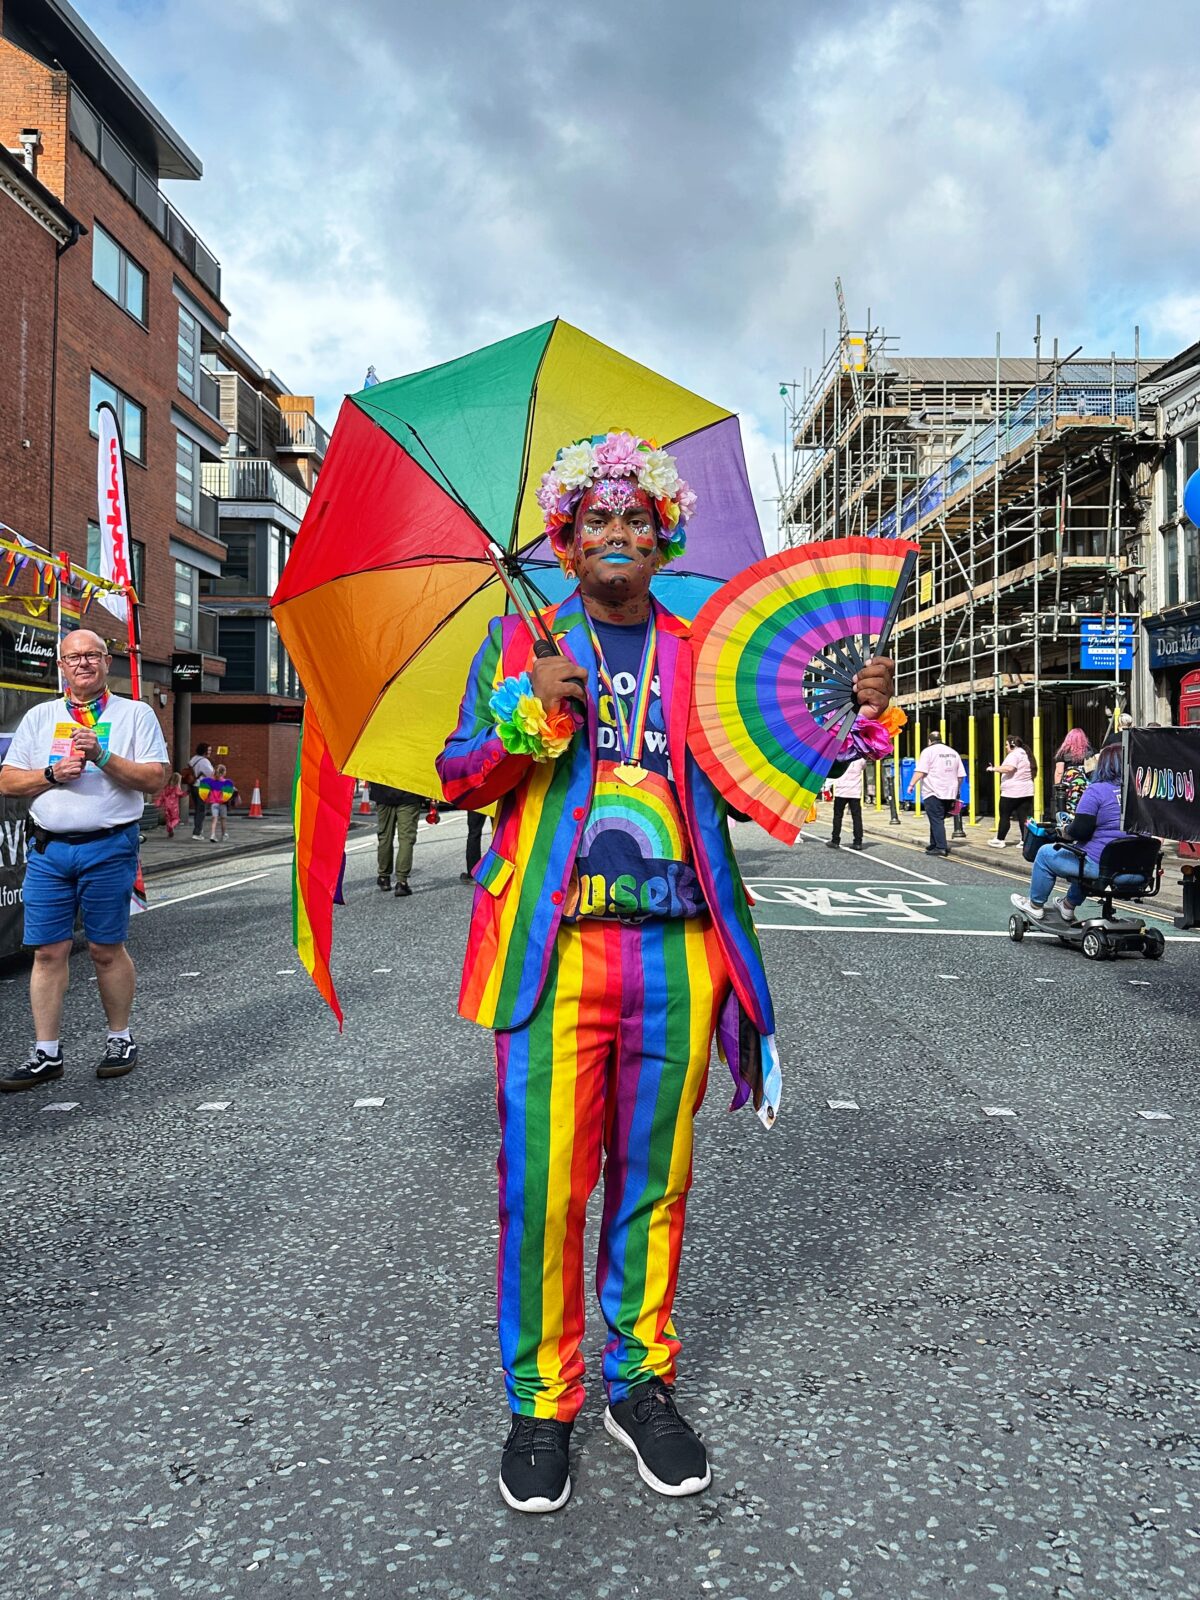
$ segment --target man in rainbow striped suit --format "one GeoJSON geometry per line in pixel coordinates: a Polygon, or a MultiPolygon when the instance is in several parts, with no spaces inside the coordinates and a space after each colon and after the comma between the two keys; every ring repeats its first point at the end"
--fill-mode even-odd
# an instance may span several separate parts
{"type": "MultiPolygon", "coordinates": [[[[768,1127],[776,1114],[781,1086],[772,1005],[756,933],[730,840],[724,804],[687,747],[693,669],[686,625],[651,598],[652,574],[683,549],[683,527],[696,502],[668,453],[626,433],[611,433],[561,450],[539,493],[552,546],[580,587],[542,619],[559,652],[538,660],[527,626],[517,616],[495,620],[471,667],[459,721],[438,762],[446,799],[457,805],[497,805],[492,847],[481,860],[460,998],[461,1014],[496,1031],[500,1152],[499,1338],[512,1419],[500,1468],[500,1491],[511,1508],[532,1512],[557,1511],[570,1496],[568,1437],[583,1400],[583,1241],[586,1204],[604,1168],[604,1202],[596,1286],[609,1334],[603,1357],[607,1432],[634,1452],[642,1479],[664,1496],[689,1495],[706,1488],[711,1476],[704,1445],[676,1408],[672,1390],[679,1343],[671,1318],[692,1168],[692,1122],[704,1095],[713,1035],[735,1078],[735,1107],[750,1099],[768,1127]]],[[[871,663],[856,684],[860,705],[884,708],[891,693],[890,664],[871,663]]]]}

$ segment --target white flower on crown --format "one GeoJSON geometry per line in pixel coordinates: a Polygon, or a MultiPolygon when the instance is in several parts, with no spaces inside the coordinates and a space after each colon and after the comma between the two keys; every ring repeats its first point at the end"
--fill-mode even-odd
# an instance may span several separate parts
{"type": "Polygon", "coordinates": [[[558,481],[561,492],[568,492],[581,486],[590,485],[595,475],[595,466],[592,443],[586,441],[567,446],[559,453],[553,469],[558,481]]]}
{"type": "Polygon", "coordinates": [[[674,460],[664,449],[646,451],[637,479],[639,486],[656,500],[674,498],[678,490],[680,480],[674,460]]]}

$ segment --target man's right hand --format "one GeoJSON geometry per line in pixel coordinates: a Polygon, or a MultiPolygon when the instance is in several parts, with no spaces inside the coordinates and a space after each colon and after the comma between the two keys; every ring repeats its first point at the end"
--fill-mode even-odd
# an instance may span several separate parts
{"type": "Polygon", "coordinates": [[[73,781],[80,777],[86,765],[86,759],[80,756],[71,756],[54,764],[55,782],[60,785],[73,781]]]}
{"type": "Polygon", "coordinates": [[[587,694],[587,675],[584,668],[560,655],[535,660],[529,670],[533,691],[548,711],[568,700],[574,700],[586,708],[587,694]]]}

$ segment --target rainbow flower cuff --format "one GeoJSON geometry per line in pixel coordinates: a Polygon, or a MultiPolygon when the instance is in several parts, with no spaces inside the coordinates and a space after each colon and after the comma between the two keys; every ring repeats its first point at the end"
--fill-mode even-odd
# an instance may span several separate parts
{"type": "Polygon", "coordinates": [[[574,720],[564,708],[548,712],[539,698],[535,696],[529,674],[523,673],[518,676],[506,678],[490,697],[489,705],[499,737],[507,752],[531,756],[535,763],[556,760],[567,749],[575,730],[574,720]]]}

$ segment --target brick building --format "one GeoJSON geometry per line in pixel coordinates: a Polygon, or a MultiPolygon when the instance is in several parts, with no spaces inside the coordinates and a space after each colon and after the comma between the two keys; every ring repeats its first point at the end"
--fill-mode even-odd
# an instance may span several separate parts
{"type": "MultiPolygon", "coordinates": [[[[64,0],[0,0],[0,145],[8,154],[0,171],[0,242],[5,262],[0,360],[0,521],[93,571],[99,568],[94,414],[102,399],[116,406],[124,434],[134,581],[141,602],[143,697],[155,707],[181,765],[197,734],[232,732],[238,721],[205,712],[228,676],[216,606],[227,556],[224,522],[236,533],[235,568],[243,572],[246,560],[240,517],[221,513],[232,463],[263,463],[235,468],[245,481],[266,474],[256,509],[279,507],[276,523],[290,539],[319,461],[311,403],[291,398],[229,338],[220,264],[159,188],[163,179],[199,181],[201,161],[64,0]],[[250,382],[281,420],[275,438],[246,441],[237,410],[225,402],[231,372],[250,382]],[[198,694],[172,692],[171,656],[183,652],[200,657],[202,676],[198,694]],[[282,419],[306,411],[297,450],[282,419]],[[9,390],[13,363],[28,374],[19,398],[9,390]]],[[[291,769],[300,707],[290,666],[272,645],[264,613],[248,688],[244,639],[231,627],[228,642],[243,647],[231,685],[262,700],[252,720],[289,730],[269,737],[275,767],[291,769]]],[[[53,675],[11,672],[0,653],[0,678],[16,685],[0,708],[1,732],[39,695],[55,691],[53,675]]],[[[119,621],[94,604],[87,623],[113,638],[115,688],[129,690],[119,621]]],[[[54,639],[51,607],[0,590],[36,633],[54,639]]],[[[238,785],[253,783],[258,752],[236,748],[241,737],[223,738],[238,785]]],[[[256,591],[265,608],[275,542],[262,536],[263,577],[256,591]]],[[[287,793],[272,772],[270,793],[279,802],[287,793]]]]}
{"type": "MultiPolygon", "coordinates": [[[[51,471],[54,382],[53,354],[60,258],[81,240],[77,219],[29,172],[24,155],[16,157],[0,146],[0,259],[5,263],[5,285],[0,326],[0,510],[0,521],[46,544],[51,526],[51,471]]],[[[33,613],[42,608],[0,590],[0,729],[11,729],[36,692],[54,684],[53,640],[33,613]]]]}

